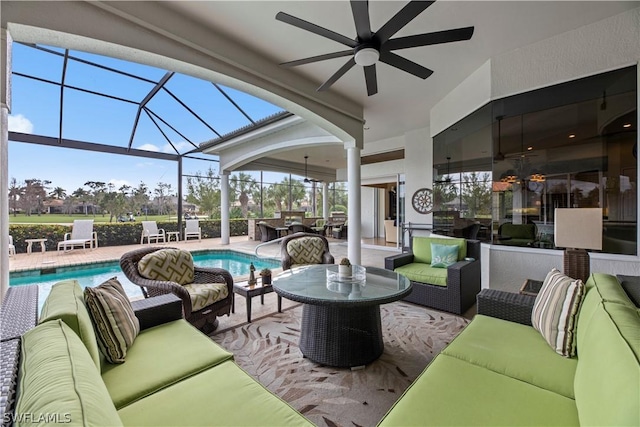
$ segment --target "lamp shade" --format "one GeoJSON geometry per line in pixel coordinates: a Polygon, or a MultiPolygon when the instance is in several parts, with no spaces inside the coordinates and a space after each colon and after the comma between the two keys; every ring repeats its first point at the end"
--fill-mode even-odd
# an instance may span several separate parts
{"type": "Polygon", "coordinates": [[[602,208],[555,208],[554,240],[557,247],[582,249],[587,249],[602,250],[602,208]]]}

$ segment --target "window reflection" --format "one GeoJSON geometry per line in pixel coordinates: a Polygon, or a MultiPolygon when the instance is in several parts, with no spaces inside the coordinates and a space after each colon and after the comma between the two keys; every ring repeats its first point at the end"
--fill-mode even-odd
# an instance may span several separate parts
{"type": "Polygon", "coordinates": [[[601,207],[603,211],[603,253],[636,254],[637,198],[637,93],[636,66],[619,70],[495,101],[481,108],[434,138],[434,226],[439,233],[456,236],[470,224],[480,224],[486,232],[478,234],[480,239],[498,244],[542,248],[554,248],[554,209],[601,207]]]}

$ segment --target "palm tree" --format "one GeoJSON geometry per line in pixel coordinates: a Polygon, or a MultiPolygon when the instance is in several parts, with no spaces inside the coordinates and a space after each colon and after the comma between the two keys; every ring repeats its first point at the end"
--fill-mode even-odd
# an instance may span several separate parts
{"type": "Polygon", "coordinates": [[[247,219],[248,212],[249,194],[253,192],[258,186],[258,184],[252,176],[241,171],[238,175],[231,176],[230,181],[230,186],[241,206],[242,217],[247,219]]]}
{"type": "Polygon", "coordinates": [[[49,194],[49,196],[55,199],[64,199],[67,195],[66,190],[61,187],[55,187],[49,194]]]}
{"type": "Polygon", "coordinates": [[[13,211],[14,216],[17,216],[18,204],[18,200],[23,196],[24,192],[24,186],[18,184],[17,180],[15,178],[11,178],[9,188],[9,195],[11,208],[13,211]]]}

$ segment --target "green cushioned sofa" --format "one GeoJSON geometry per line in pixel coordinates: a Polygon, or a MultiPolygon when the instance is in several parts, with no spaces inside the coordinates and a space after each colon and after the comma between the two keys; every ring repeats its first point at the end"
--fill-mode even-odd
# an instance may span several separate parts
{"type": "Polygon", "coordinates": [[[578,315],[577,326],[577,358],[566,358],[556,353],[523,316],[520,323],[508,320],[510,312],[533,307],[534,297],[486,289],[478,295],[478,314],[470,323],[431,363],[388,412],[379,426],[525,426],[640,426],[640,312],[623,290],[615,276],[594,273],[586,283],[587,291],[578,315]]]}
{"type": "MultiPolygon", "coordinates": [[[[2,408],[3,425],[49,424],[111,426],[125,425],[140,426],[191,426],[312,425],[303,416],[252,378],[234,363],[233,356],[182,318],[182,304],[179,298],[170,294],[132,302],[133,308],[140,322],[140,332],[126,354],[125,362],[121,364],[108,364],[100,353],[90,316],[85,305],[82,290],[75,279],[56,284],[44,304],[38,324],[23,328],[22,336],[8,336],[3,325],[2,359],[3,363],[3,385],[2,408]]],[[[31,312],[33,307],[7,306],[6,299],[1,310],[18,317],[22,311],[31,312]]],[[[13,298],[8,304],[31,306],[38,301],[13,298]]]]}
{"type": "Polygon", "coordinates": [[[413,290],[404,300],[433,308],[458,314],[463,314],[475,303],[475,299],[481,287],[480,241],[457,238],[423,237],[417,236],[411,240],[411,252],[395,255],[385,258],[385,268],[404,275],[411,281],[413,290]],[[436,268],[431,265],[432,256],[431,249],[432,244],[458,246],[458,253],[457,262],[446,268],[436,268]]]}

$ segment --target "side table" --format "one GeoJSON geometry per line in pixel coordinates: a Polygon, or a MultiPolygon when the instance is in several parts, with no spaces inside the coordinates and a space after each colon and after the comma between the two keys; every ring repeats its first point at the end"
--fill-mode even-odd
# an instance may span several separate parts
{"type": "MultiPolygon", "coordinates": [[[[233,289],[234,293],[244,296],[246,300],[247,322],[251,324],[251,301],[254,296],[260,295],[261,303],[264,306],[264,294],[273,292],[273,287],[270,285],[263,286],[262,284],[251,285],[251,286],[245,283],[234,283],[233,289]]],[[[282,313],[281,300],[278,297],[278,312],[282,313]]],[[[234,297],[232,308],[232,313],[235,313],[235,299],[234,297]]]]}
{"type": "Polygon", "coordinates": [[[27,254],[31,254],[32,252],[32,247],[33,243],[40,243],[41,247],[41,251],[43,254],[46,250],[46,246],[45,244],[48,239],[44,238],[45,239],[25,239],[26,244],[27,242],[27,246],[26,250],[27,254]]]}
{"type": "Polygon", "coordinates": [[[544,281],[540,281],[531,279],[526,279],[520,289],[519,293],[524,295],[537,296],[542,286],[543,282],[544,281]]]}
{"type": "Polygon", "coordinates": [[[166,232],[166,234],[167,242],[171,242],[171,241],[172,235],[174,239],[177,243],[179,240],[179,236],[180,232],[176,231],[175,232],[171,231],[173,232],[166,232]]]}

